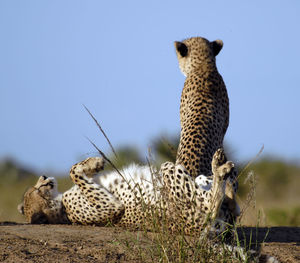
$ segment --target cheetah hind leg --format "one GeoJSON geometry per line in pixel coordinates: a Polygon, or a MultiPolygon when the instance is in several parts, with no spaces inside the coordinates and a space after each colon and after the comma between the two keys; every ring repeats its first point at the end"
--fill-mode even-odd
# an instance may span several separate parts
{"type": "Polygon", "coordinates": [[[223,200],[225,196],[225,187],[226,175],[228,175],[232,170],[234,166],[233,162],[229,161],[225,162],[226,159],[224,151],[221,147],[215,153],[212,160],[212,170],[213,176],[212,195],[212,199],[211,214],[212,218],[210,219],[214,220],[217,216],[223,200]]]}
{"type": "Polygon", "coordinates": [[[117,223],[121,218],[124,213],[125,209],[124,205],[110,192],[103,186],[94,182],[91,177],[92,177],[104,168],[104,162],[103,158],[97,157],[91,157],[72,166],[70,172],[70,176],[75,185],[79,186],[80,191],[72,190],[72,189],[66,192],[63,197],[63,202],[66,208],[67,215],[71,222],[75,223],[88,224],[104,225],[110,222],[113,223],[117,223]]]}

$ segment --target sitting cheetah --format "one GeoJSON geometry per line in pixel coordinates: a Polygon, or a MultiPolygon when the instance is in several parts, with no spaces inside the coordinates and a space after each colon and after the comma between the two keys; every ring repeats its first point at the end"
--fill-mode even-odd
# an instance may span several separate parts
{"type": "MultiPolygon", "coordinates": [[[[176,159],[176,164],[182,164],[190,175],[195,178],[201,174],[208,177],[211,176],[211,162],[213,155],[217,149],[223,147],[223,141],[229,122],[229,102],[226,88],[222,78],[217,69],[215,57],[218,55],[223,46],[223,42],[220,40],[210,42],[206,39],[199,37],[195,37],[179,42],[175,42],[175,46],[180,68],[186,78],[181,97],[180,111],[181,129],[180,141],[176,159]]],[[[227,181],[226,194],[226,199],[223,204],[221,211],[226,218],[225,222],[232,223],[239,214],[239,208],[235,201],[235,193],[237,190],[237,185],[236,178],[237,174],[234,168],[227,181]]]]}
{"type": "Polygon", "coordinates": [[[180,141],[176,159],[176,163],[182,164],[194,178],[201,174],[208,176],[211,172],[211,164],[212,156],[218,148],[222,147],[223,139],[227,129],[229,121],[229,102],[226,88],[221,76],[217,71],[215,58],[222,48],[223,44],[220,39],[212,42],[200,37],[187,39],[182,42],[175,42],[175,46],[180,68],[182,72],[186,77],[184,87],[181,95],[180,112],[181,130],[180,141]]]}

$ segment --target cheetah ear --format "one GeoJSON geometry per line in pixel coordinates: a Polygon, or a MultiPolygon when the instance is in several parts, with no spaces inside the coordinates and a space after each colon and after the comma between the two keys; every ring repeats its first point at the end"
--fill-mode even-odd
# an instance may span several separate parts
{"type": "Polygon", "coordinates": [[[175,47],[178,53],[183,57],[185,57],[187,55],[188,51],[188,49],[186,45],[182,42],[177,42],[176,40],[175,45],[175,47]]]}
{"type": "Polygon", "coordinates": [[[223,41],[221,40],[216,40],[212,42],[211,43],[211,44],[214,56],[217,56],[221,50],[223,46],[223,41]]]}

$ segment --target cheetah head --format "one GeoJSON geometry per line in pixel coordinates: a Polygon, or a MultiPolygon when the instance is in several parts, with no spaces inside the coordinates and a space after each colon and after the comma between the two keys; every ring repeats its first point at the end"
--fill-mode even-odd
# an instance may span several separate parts
{"type": "Polygon", "coordinates": [[[185,40],[181,42],[175,42],[176,53],[178,58],[180,68],[183,74],[186,76],[191,72],[200,68],[207,65],[215,65],[215,58],[223,47],[223,43],[222,40],[216,40],[211,42],[204,38],[198,37],[194,37],[185,40]]]}
{"type": "Polygon", "coordinates": [[[55,178],[51,177],[41,176],[33,187],[31,187],[25,192],[22,203],[18,205],[19,212],[25,215],[26,219],[29,223],[52,223],[53,220],[61,210],[61,196],[57,190],[57,183],[55,178]]]}

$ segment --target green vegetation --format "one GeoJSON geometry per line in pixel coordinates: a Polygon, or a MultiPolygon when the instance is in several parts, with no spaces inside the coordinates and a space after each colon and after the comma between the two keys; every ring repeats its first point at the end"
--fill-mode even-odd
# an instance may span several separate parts
{"type": "Polygon", "coordinates": [[[250,181],[245,179],[248,177],[252,177],[256,186],[254,190],[254,194],[252,203],[248,209],[247,214],[241,222],[245,225],[255,226],[256,224],[258,214],[260,213],[260,224],[264,226],[300,226],[300,167],[293,164],[286,163],[280,160],[276,160],[269,158],[271,159],[263,159],[250,166],[239,179],[239,195],[242,203],[246,203],[248,193],[253,193],[250,181]]]}
{"type": "Polygon", "coordinates": [[[267,211],[267,215],[268,221],[271,225],[280,226],[284,225],[293,226],[299,226],[300,218],[300,206],[296,207],[290,208],[285,209],[283,208],[278,208],[266,209],[267,211]]]}

